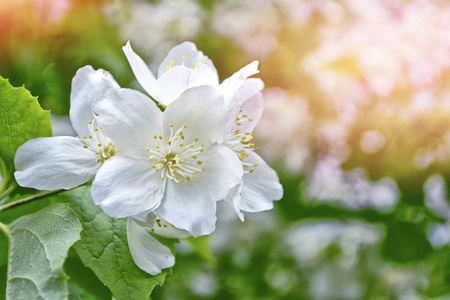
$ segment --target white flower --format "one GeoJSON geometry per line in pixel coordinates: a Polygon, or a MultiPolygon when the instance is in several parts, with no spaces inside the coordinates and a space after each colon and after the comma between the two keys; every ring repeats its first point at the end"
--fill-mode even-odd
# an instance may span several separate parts
{"type": "Polygon", "coordinates": [[[219,80],[217,72],[211,60],[196,48],[195,44],[191,42],[185,42],[172,48],[166,57],[161,63],[158,70],[156,79],[153,74],[145,62],[133,51],[129,42],[122,48],[139,83],[150,96],[157,101],[167,106],[178,97],[181,93],[189,88],[204,85],[208,85],[218,88],[222,93],[226,103],[237,100],[233,98],[238,90],[242,87],[243,81],[248,77],[258,73],[258,62],[255,61],[244,67],[229,78],[219,85],[219,80]]]}
{"type": "Polygon", "coordinates": [[[259,79],[247,79],[258,72],[258,62],[254,61],[241,69],[225,80],[219,85],[217,72],[211,60],[195,47],[195,43],[185,42],[172,48],[158,69],[158,79],[155,78],[147,66],[139,56],[132,51],[129,41],[123,49],[136,77],[143,88],[156,100],[167,106],[185,90],[192,87],[202,85],[209,85],[217,88],[222,94],[225,101],[227,114],[227,125],[223,135],[218,141],[235,152],[242,161],[244,172],[244,180],[242,185],[236,185],[225,199],[232,205],[239,217],[243,219],[242,211],[251,212],[256,212],[273,209],[273,200],[279,200],[282,196],[282,187],[275,171],[270,168],[254,151],[255,147],[251,141],[253,137],[252,132],[260,118],[263,110],[263,100],[261,92],[264,86],[263,82],[259,79]]]}
{"type": "Polygon", "coordinates": [[[96,124],[96,121],[91,109],[91,105],[94,99],[102,97],[107,90],[120,87],[109,73],[101,69],[96,71],[90,66],[85,66],[77,71],[72,83],[72,89],[70,97],[70,117],[73,127],[79,136],[75,137],[62,136],[37,138],[28,141],[18,149],[15,158],[15,177],[19,185],[43,190],[68,189],[78,186],[92,179],[104,161],[116,154],[117,150],[114,144],[102,131],[96,124]]]}
{"type": "Polygon", "coordinates": [[[154,211],[168,222],[178,228],[189,231],[192,235],[197,236],[211,233],[215,227],[216,201],[224,199],[232,188],[240,184],[242,180],[242,165],[234,153],[227,148],[216,143],[223,133],[227,116],[226,107],[221,93],[211,86],[201,86],[186,90],[162,112],[158,108],[148,97],[136,91],[125,89],[111,89],[106,93],[105,97],[94,102],[93,109],[98,115],[97,120],[105,133],[113,139],[121,153],[105,162],[93,182],[92,195],[95,203],[111,216],[117,218],[133,216],[147,212],[154,211]]]}
{"type": "Polygon", "coordinates": [[[242,88],[239,92],[240,106],[236,115],[231,107],[228,116],[228,124],[227,129],[224,133],[222,144],[235,152],[241,161],[244,172],[243,182],[240,186],[233,189],[225,200],[231,204],[241,219],[243,219],[242,211],[249,212],[258,212],[273,209],[273,200],[280,200],[283,194],[283,190],[276,173],[259,155],[255,153],[259,148],[255,146],[252,141],[254,137],[253,131],[263,112],[263,97],[261,92],[264,86],[263,82],[259,79],[251,78],[245,80],[242,88]]]}

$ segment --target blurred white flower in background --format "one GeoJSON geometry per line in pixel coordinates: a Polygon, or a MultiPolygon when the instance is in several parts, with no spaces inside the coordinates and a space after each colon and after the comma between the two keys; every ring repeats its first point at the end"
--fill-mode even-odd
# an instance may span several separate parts
{"type": "MultiPolygon", "coordinates": [[[[349,0],[343,2],[347,11],[347,16],[352,22],[346,22],[341,26],[337,26],[333,23],[322,25],[322,35],[319,48],[307,56],[301,63],[300,67],[314,78],[326,96],[333,100],[339,112],[347,106],[351,104],[359,105],[366,102],[371,95],[382,97],[388,97],[397,88],[411,88],[414,92],[432,91],[435,87],[435,80],[442,75],[442,72],[450,67],[450,35],[447,29],[450,24],[450,12],[448,3],[441,2],[412,1],[407,3],[397,4],[385,1],[357,1],[349,0]],[[416,34],[424,31],[428,34],[416,34]]],[[[435,98],[430,101],[435,102],[435,98]]]]}
{"type": "Polygon", "coordinates": [[[306,221],[294,224],[286,231],[285,240],[295,258],[302,264],[310,265],[323,258],[328,247],[333,244],[337,245],[340,250],[337,255],[340,257],[339,262],[341,265],[351,268],[358,262],[359,257],[359,253],[363,247],[370,245],[376,245],[382,237],[382,230],[376,226],[367,224],[362,222],[354,221],[344,223],[339,221],[321,221],[306,221]]]}
{"type": "Polygon", "coordinates": [[[257,142],[263,145],[260,151],[262,156],[272,164],[281,162],[283,167],[290,172],[295,173],[300,173],[304,172],[311,157],[309,142],[309,134],[311,131],[312,117],[309,110],[309,103],[302,97],[290,94],[280,89],[264,90],[264,98],[265,110],[257,128],[255,130],[255,138],[257,142]]]}
{"type": "Polygon", "coordinates": [[[304,192],[308,201],[318,201],[338,204],[350,209],[373,208],[386,211],[391,210],[397,202],[399,197],[399,192],[395,181],[389,178],[384,178],[375,182],[369,180],[363,169],[356,169],[349,171],[345,171],[341,169],[339,160],[332,157],[327,157],[319,161],[312,172],[307,179],[304,192]]]}
{"type": "Polygon", "coordinates": [[[376,226],[356,221],[343,222],[335,221],[320,221],[307,221],[294,224],[286,231],[284,240],[290,252],[298,262],[299,266],[310,272],[309,293],[316,299],[360,299],[365,291],[357,270],[362,268],[360,258],[369,248],[372,252],[382,237],[382,230],[376,226]]]}
{"type": "Polygon", "coordinates": [[[250,2],[230,0],[232,1],[223,1],[214,6],[212,13],[212,28],[220,35],[230,39],[244,51],[249,56],[260,59],[265,57],[275,50],[278,44],[278,36],[281,25],[277,18],[275,9],[270,1],[259,0],[250,2]]]}
{"type": "Polygon", "coordinates": [[[450,207],[448,199],[447,187],[444,179],[441,175],[437,174],[429,177],[424,185],[425,202],[426,208],[436,216],[442,219],[444,222],[432,222],[428,228],[428,238],[433,246],[437,248],[450,244],[450,207]]]}
{"type": "Polygon", "coordinates": [[[129,1],[117,0],[112,3],[105,4],[105,12],[111,22],[116,26],[123,41],[132,40],[137,49],[146,54],[146,59],[153,57],[152,61],[156,62],[161,61],[172,46],[182,41],[194,39],[202,29],[205,13],[197,1],[191,0],[177,0],[153,1],[135,0],[129,1]]]}
{"type": "Polygon", "coordinates": [[[303,221],[291,225],[285,233],[284,238],[285,243],[301,269],[309,274],[309,294],[315,299],[359,299],[364,298],[368,286],[366,281],[373,276],[381,278],[384,295],[389,295],[396,299],[421,299],[417,291],[427,287],[428,283],[426,277],[427,270],[416,267],[404,267],[384,262],[378,252],[378,246],[384,234],[381,226],[368,224],[360,221],[348,221],[344,222],[332,220],[328,221],[321,220],[317,221],[303,221]]]}

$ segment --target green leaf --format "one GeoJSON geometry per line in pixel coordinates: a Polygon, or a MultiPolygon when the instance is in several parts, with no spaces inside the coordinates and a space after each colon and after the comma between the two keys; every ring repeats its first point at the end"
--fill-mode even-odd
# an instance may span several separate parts
{"type": "Polygon", "coordinates": [[[7,264],[8,258],[8,240],[3,231],[1,229],[0,231],[0,300],[4,300],[5,299],[6,283],[7,264]]]}
{"type": "Polygon", "coordinates": [[[171,273],[171,269],[166,269],[159,275],[153,276],[143,271],[135,264],[130,252],[127,240],[126,219],[115,219],[108,216],[98,207],[93,202],[90,195],[90,187],[83,186],[76,189],[63,193],[70,198],[70,202],[75,212],[78,216],[84,229],[81,234],[81,240],[74,245],[74,248],[85,265],[93,270],[99,279],[111,290],[114,297],[119,300],[122,299],[148,299],[153,289],[157,285],[163,285],[166,275],[171,273]]]}
{"type": "Polygon", "coordinates": [[[64,269],[66,273],[70,278],[68,281],[69,295],[69,300],[73,300],[77,299],[82,300],[111,300],[111,293],[109,289],[102,284],[102,283],[90,269],[84,266],[77,254],[73,248],[69,250],[69,254],[64,264],[64,269]]]}
{"type": "Polygon", "coordinates": [[[8,273],[6,295],[7,299],[67,299],[68,294],[66,277],[62,269],[63,264],[69,249],[80,237],[81,225],[73,212],[67,204],[56,204],[30,215],[24,216],[11,223],[9,227],[10,244],[8,273]]]}
{"type": "Polygon", "coordinates": [[[16,88],[10,85],[9,81],[0,77],[0,155],[10,170],[13,163],[15,153],[19,146],[29,140],[34,138],[52,136],[52,132],[50,120],[50,111],[44,111],[40,106],[36,97],[34,97],[23,87],[16,88]]]}
{"type": "Polygon", "coordinates": [[[201,236],[196,238],[192,237],[190,237],[183,240],[193,249],[193,251],[203,259],[210,263],[210,264],[215,266],[217,263],[216,259],[215,259],[210,250],[209,245],[209,240],[210,236],[206,236],[201,236]]]}

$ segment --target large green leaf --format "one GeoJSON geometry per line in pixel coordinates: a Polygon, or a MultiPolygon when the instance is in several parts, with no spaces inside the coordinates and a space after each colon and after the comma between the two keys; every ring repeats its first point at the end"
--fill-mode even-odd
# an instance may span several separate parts
{"type": "Polygon", "coordinates": [[[127,239],[126,220],[110,218],[98,207],[93,202],[90,195],[90,189],[87,185],[64,193],[68,197],[73,209],[78,216],[84,229],[81,234],[81,240],[74,245],[74,248],[85,265],[93,270],[97,276],[112,292],[113,296],[117,299],[143,299],[147,300],[153,289],[157,285],[162,285],[165,279],[166,275],[170,273],[172,269],[167,269],[157,276],[153,276],[141,270],[134,262],[129,249],[127,239]]]}
{"type": "Polygon", "coordinates": [[[70,252],[64,264],[64,270],[70,278],[68,281],[69,295],[69,300],[73,300],[77,299],[82,300],[111,300],[111,293],[109,289],[103,285],[103,284],[90,269],[84,266],[76,252],[72,249],[68,251],[70,252]]]}
{"type": "Polygon", "coordinates": [[[10,249],[6,295],[7,299],[67,299],[68,294],[66,277],[62,269],[63,264],[69,249],[80,237],[81,225],[76,216],[67,204],[56,204],[30,215],[24,216],[11,223],[9,227],[10,249]]]}
{"type": "Polygon", "coordinates": [[[51,136],[52,132],[50,120],[50,112],[42,110],[38,102],[36,97],[34,97],[23,87],[16,88],[10,85],[9,81],[0,77],[0,155],[9,169],[12,166],[15,153],[18,147],[30,139],[40,137],[51,136]]]}

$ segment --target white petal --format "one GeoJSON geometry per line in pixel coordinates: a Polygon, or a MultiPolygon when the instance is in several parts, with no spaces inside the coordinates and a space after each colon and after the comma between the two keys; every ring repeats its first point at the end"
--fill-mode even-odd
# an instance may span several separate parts
{"type": "Polygon", "coordinates": [[[134,216],[143,212],[155,209],[159,205],[164,192],[164,186],[159,174],[152,169],[150,161],[134,159],[123,155],[116,155],[105,161],[102,167],[98,172],[92,186],[91,194],[94,202],[104,210],[111,217],[118,218],[134,216]]]}
{"type": "Polygon", "coordinates": [[[137,266],[149,274],[154,275],[161,273],[162,269],[172,267],[175,263],[175,259],[169,248],[163,245],[156,239],[146,232],[145,228],[134,222],[132,218],[128,218],[127,225],[127,238],[131,254],[137,266]]]}
{"type": "Polygon", "coordinates": [[[244,81],[243,86],[240,92],[240,98],[243,104],[250,99],[255,95],[260,92],[264,89],[264,84],[262,80],[258,78],[249,78],[244,81]]]}
{"type": "Polygon", "coordinates": [[[175,130],[182,127],[185,123],[187,126],[184,135],[188,142],[198,137],[201,143],[209,143],[217,141],[222,135],[225,129],[225,122],[227,118],[227,111],[222,96],[218,90],[210,86],[201,86],[189,89],[180,95],[180,97],[169,106],[167,108],[164,113],[163,122],[166,138],[169,134],[169,124],[172,123],[175,130]]]}
{"type": "Polygon", "coordinates": [[[218,86],[218,81],[214,76],[213,70],[207,65],[201,64],[194,69],[183,66],[177,66],[166,72],[157,80],[156,93],[158,101],[167,106],[171,103],[183,92],[189,88],[204,85],[218,86]]]}
{"type": "Polygon", "coordinates": [[[244,102],[241,107],[242,110],[241,115],[248,115],[244,120],[252,119],[252,121],[247,121],[241,122],[241,126],[236,126],[235,130],[239,129],[243,132],[253,132],[253,131],[260,119],[263,113],[264,107],[264,102],[262,93],[258,92],[244,102]]]}
{"type": "Polygon", "coordinates": [[[94,101],[93,106],[94,111],[99,115],[95,118],[107,136],[111,138],[117,147],[120,153],[137,158],[148,158],[149,154],[146,150],[147,146],[151,148],[155,142],[154,135],[161,135],[162,131],[161,126],[163,114],[152,100],[140,92],[128,89],[112,89],[107,92],[103,98],[94,101]]]}
{"type": "Polygon", "coordinates": [[[190,42],[184,42],[176,46],[171,49],[166,57],[161,63],[158,69],[158,79],[165,73],[168,66],[171,66],[170,62],[173,61],[175,66],[179,66],[183,65],[187,67],[191,68],[193,64],[197,64],[198,63],[202,64],[204,63],[212,69],[214,78],[218,83],[218,77],[217,72],[211,60],[200,51],[196,47],[194,43],[190,42]],[[186,58],[183,61],[183,55],[186,58]]]}
{"type": "Polygon", "coordinates": [[[192,235],[188,232],[188,231],[176,228],[176,227],[169,223],[154,212],[153,212],[148,216],[154,219],[152,221],[151,231],[154,233],[167,238],[186,238],[192,235]]]}
{"type": "Polygon", "coordinates": [[[228,116],[226,133],[233,133],[237,130],[244,132],[253,132],[253,131],[261,117],[264,109],[263,94],[260,92],[264,85],[261,80],[252,78],[245,80],[243,86],[235,100],[229,103],[230,106],[228,116]],[[239,116],[241,119],[239,127],[236,123],[236,116],[239,116]],[[241,117],[245,115],[248,117],[241,117]]]}
{"type": "Polygon", "coordinates": [[[215,227],[216,218],[215,214],[216,210],[216,202],[213,191],[207,186],[201,184],[201,181],[194,180],[177,183],[170,179],[167,183],[164,197],[160,205],[156,211],[160,216],[178,228],[189,231],[195,237],[208,234],[214,231],[215,227]]]}
{"type": "Polygon", "coordinates": [[[247,65],[235,73],[230,77],[224,80],[220,86],[220,88],[224,96],[226,102],[228,105],[230,101],[232,101],[234,95],[240,91],[242,87],[245,80],[249,77],[259,72],[258,67],[259,61],[254,61],[247,65]]]}
{"type": "Polygon", "coordinates": [[[150,228],[153,227],[155,220],[154,213],[151,211],[145,211],[132,216],[130,217],[141,226],[150,228]]]}
{"type": "Polygon", "coordinates": [[[209,187],[214,193],[215,198],[217,201],[223,199],[229,195],[229,191],[242,183],[243,175],[242,164],[235,153],[227,147],[220,145],[218,145],[205,151],[204,155],[202,156],[203,162],[202,166],[205,166],[205,171],[199,174],[198,179],[202,184],[209,187]]]}
{"type": "Polygon", "coordinates": [[[155,93],[156,87],[156,79],[146,63],[141,59],[141,57],[136,54],[131,47],[129,40],[126,45],[122,47],[123,51],[124,52],[131,67],[136,78],[140,84],[147,93],[153,97],[157,96],[155,93]]]}
{"type": "Polygon", "coordinates": [[[283,194],[283,190],[276,173],[273,169],[268,166],[260,156],[253,152],[248,152],[248,157],[243,161],[251,164],[258,163],[256,167],[251,166],[245,169],[255,168],[252,173],[244,174],[244,181],[242,189],[241,210],[248,212],[257,212],[273,209],[273,201],[281,199],[283,194]]]}
{"type": "Polygon", "coordinates": [[[235,187],[231,189],[228,195],[224,200],[231,206],[236,213],[242,222],[243,220],[244,222],[244,215],[242,211],[240,210],[241,194],[242,188],[242,184],[240,184],[235,186],[235,187]]]}
{"type": "Polygon", "coordinates": [[[94,177],[101,164],[96,161],[97,157],[91,150],[84,148],[81,140],[73,137],[49,137],[29,140],[17,150],[15,158],[15,167],[17,171],[15,173],[16,180],[21,186],[34,188],[42,190],[69,189],[85,183],[94,177]]]}
{"type": "Polygon", "coordinates": [[[119,86],[109,72],[101,69],[95,70],[89,65],[79,69],[73,79],[70,97],[70,117],[73,127],[79,136],[89,136],[88,126],[88,122],[94,119],[91,107],[91,105],[94,99],[102,97],[106,91],[112,88],[119,88],[119,86]]]}

